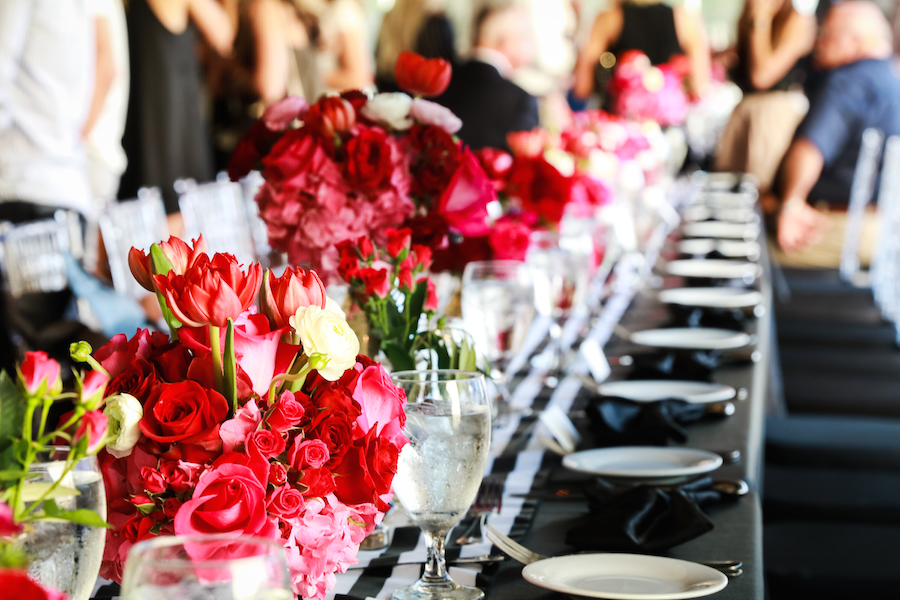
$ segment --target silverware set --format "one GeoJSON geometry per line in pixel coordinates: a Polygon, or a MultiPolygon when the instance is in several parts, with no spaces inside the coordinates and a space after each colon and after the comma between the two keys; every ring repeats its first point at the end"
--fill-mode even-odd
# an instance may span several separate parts
{"type": "Polygon", "coordinates": [[[502,506],[502,499],[505,477],[500,475],[487,475],[482,482],[470,511],[474,517],[472,523],[467,529],[455,542],[459,545],[468,545],[484,543],[483,534],[487,515],[499,511],[502,506]]]}

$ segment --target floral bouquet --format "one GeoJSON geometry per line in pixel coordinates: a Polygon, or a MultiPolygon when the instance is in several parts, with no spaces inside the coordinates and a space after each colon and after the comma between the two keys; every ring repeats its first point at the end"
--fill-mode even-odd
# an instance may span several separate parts
{"type": "Polygon", "coordinates": [[[688,106],[688,100],[684,85],[684,61],[680,60],[655,67],[651,65],[649,58],[640,51],[632,50],[623,53],[618,62],[609,86],[614,112],[622,117],[639,121],[653,121],[662,126],[678,125],[684,122],[688,106]]]}
{"type": "Polygon", "coordinates": [[[120,582],[126,553],[135,542],[162,535],[223,534],[234,538],[234,544],[223,544],[216,556],[240,555],[242,536],[257,536],[283,543],[295,593],[320,599],[335,583],[335,575],[355,563],[359,544],[388,511],[399,453],[407,441],[403,434],[405,397],[379,365],[359,354],[359,343],[340,311],[327,301],[323,284],[315,272],[291,267],[280,278],[254,264],[244,268],[229,254],[206,255],[202,237],[191,246],[172,238],[152,247],[148,255],[133,248],[128,261],[137,280],[159,298],[172,335],[139,330],[131,339],[119,334],[86,360],[110,378],[104,398],[113,438],[100,457],[112,528],[108,534],[100,575],[120,582]]]}
{"type": "Polygon", "coordinates": [[[4,502],[0,502],[0,587],[3,591],[3,597],[30,600],[66,600],[66,596],[58,591],[44,586],[30,577],[27,571],[28,558],[14,541],[25,531],[22,524],[16,521],[14,513],[10,505],[4,502]]]}
{"type": "Polygon", "coordinates": [[[382,93],[370,97],[359,91],[349,91],[337,96],[324,96],[310,107],[302,98],[290,97],[270,107],[237,146],[228,169],[232,179],[238,179],[260,164],[264,182],[256,198],[273,248],[286,253],[291,264],[307,264],[329,278],[336,274],[338,259],[336,247],[340,242],[366,237],[383,246],[386,229],[424,220],[436,225],[434,238],[442,240],[449,236],[485,235],[489,230],[487,205],[497,197],[474,154],[454,136],[462,122],[446,108],[421,97],[440,95],[449,83],[451,66],[441,59],[428,60],[407,51],[399,56],[395,73],[398,84],[410,93],[382,93]]]}

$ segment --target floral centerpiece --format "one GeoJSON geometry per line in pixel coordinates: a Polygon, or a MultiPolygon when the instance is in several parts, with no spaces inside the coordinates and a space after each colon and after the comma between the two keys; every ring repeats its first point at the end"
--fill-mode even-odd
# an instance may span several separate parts
{"type": "Polygon", "coordinates": [[[683,58],[658,66],[653,66],[645,54],[635,49],[623,53],[618,61],[609,86],[613,109],[615,113],[626,118],[639,121],[651,120],[662,126],[678,125],[684,122],[688,106],[688,97],[685,90],[686,64],[683,58]]]}
{"type": "Polygon", "coordinates": [[[454,136],[462,122],[449,110],[422,97],[440,95],[449,83],[451,66],[441,59],[428,60],[409,52],[400,54],[395,71],[397,83],[415,97],[405,93],[381,93],[370,97],[356,90],[333,96],[324,96],[310,106],[302,98],[290,97],[270,107],[237,146],[228,170],[232,179],[238,179],[259,165],[265,181],[256,197],[273,248],[287,253],[291,264],[311,266],[328,279],[336,275],[338,261],[337,244],[364,236],[384,246],[386,229],[427,222],[436,227],[435,237],[485,235],[489,227],[488,204],[497,199],[493,188],[472,152],[454,136]]]}
{"type": "Polygon", "coordinates": [[[144,252],[132,249],[129,262],[136,279],[159,297],[172,334],[140,330],[130,338],[120,334],[86,359],[98,370],[109,374],[105,403],[114,437],[100,457],[112,528],[108,533],[101,575],[120,582],[127,550],[138,541],[161,535],[226,534],[236,541],[217,550],[221,557],[239,553],[241,536],[257,536],[283,543],[295,593],[321,599],[335,583],[335,574],[354,564],[360,543],[387,511],[400,450],[407,441],[403,434],[405,397],[380,366],[359,353],[359,343],[339,310],[326,301],[324,286],[315,272],[291,267],[280,278],[254,264],[242,268],[231,254],[207,255],[201,238],[189,246],[175,237],[144,252]]]}

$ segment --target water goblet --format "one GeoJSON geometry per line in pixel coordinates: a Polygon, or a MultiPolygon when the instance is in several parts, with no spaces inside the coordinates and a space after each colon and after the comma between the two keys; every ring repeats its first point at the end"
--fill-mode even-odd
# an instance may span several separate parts
{"type": "Polygon", "coordinates": [[[221,535],[199,535],[195,536],[161,536],[137,543],[129,552],[123,575],[121,600],[157,600],[163,598],[171,600],[290,600],[295,597],[292,592],[282,544],[268,540],[250,537],[237,538],[221,535]]]}
{"type": "Polygon", "coordinates": [[[593,242],[590,237],[578,236],[571,237],[548,231],[537,231],[532,233],[526,260],[531,269],[534,282],[535,308],[540,315],[551,319],[550,335],[551,339],[545,354],[549,354],[547,385],[553,387],[558,384],[563,367],[561,355],[563,326],[576,309],[583,306],[590,279],[590,271],[593,249],[593,242]]]}
{"type": "Polygon", "coordinates": [[[462,585],[452,580],[447,571],[444,550],[446,538],[452,528],[468,511],[476,496],[484,474],[488,458],[491,432],[491,412],[483,375],[479,373],[454,370],[397,371],[391,375],[393,383],[405,391],[407,397],[405,434],[411,442],[402,449],[393,485],[396,499],[402,504],[412,521],[422,529],[426,542],[428,557],[422,577],[413,584],[394,592],[393,600],[477,600],[484,597],[482,590],[462,585]]]}

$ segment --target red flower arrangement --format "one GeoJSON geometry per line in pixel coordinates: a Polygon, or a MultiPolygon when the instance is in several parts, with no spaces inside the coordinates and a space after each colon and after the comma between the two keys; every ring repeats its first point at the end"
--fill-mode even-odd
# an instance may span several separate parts
{"type": "Polygon", "coordinates": [[[649,120],[664,126],[683,124],[687,112],[688,100],[685,90],[684,78],[688,67],[682,58],[656,67],[652,66],[647,56],[640,51],[632,50],[623,53],[619,59],[609,86],[615,113],[623,117],[640,121],[649,120]]]}
{"type": "Polygon", "coordinates": [[[134,543],[154,536],[216,533],[239,537],[249,535],[280,541],[284,545],[294,591],[302,596],[321,598],[335,583],[334,575],[355,563],[359,544],[386,512],[399,453],[407,440],[403,434],[405,398],[380,365],[359,354],[359,343],[339,311],[329,304],[317,273],[294,267],[278,277],[254,264],[243,268],[228,254],[207,255],[201,238],[191,247],[174,238],[152,248],[149,256],[133,249],[130,263],[137,279],[160,295],[172,336],[140,330],[131,339],[119,334],[87,360],[108,377],[104,413],[109,417],[112,440],[99,456],[107,493],[110,525],[100,574],[120,582],[126,553],[134,543]],[[252,304],[259,295],[259,310],[252,304]]]}
{"type": "MultiPolygon", "coordinates": [[[[485,235],[489,229],[487,206],[497,195],[472,152],[453,135],[461,126],[459,119],[443,106],[402,93],[378,94],[370,98],[358,90],[335,96],[324,96],[311,106],[294,97],[271,106],[237,146],[228,169],[232,179],[239,179],[260,163],[265,181],[256,198],[273,247],[287,253],[291,263],[309,265],[326,278],[337,273],[337,243],[365,236],[379,244],[385,244],[385,229],[400,226],[408,219],[426,216],[441,221],[447,232],[462,235],[485,235]]],[[[428,60],[411,53],[401,53],[396,66],[397,82],[413,95],[428,96],[440,94],[450,81],[450,64],[438,59],[428,60]]]]}

